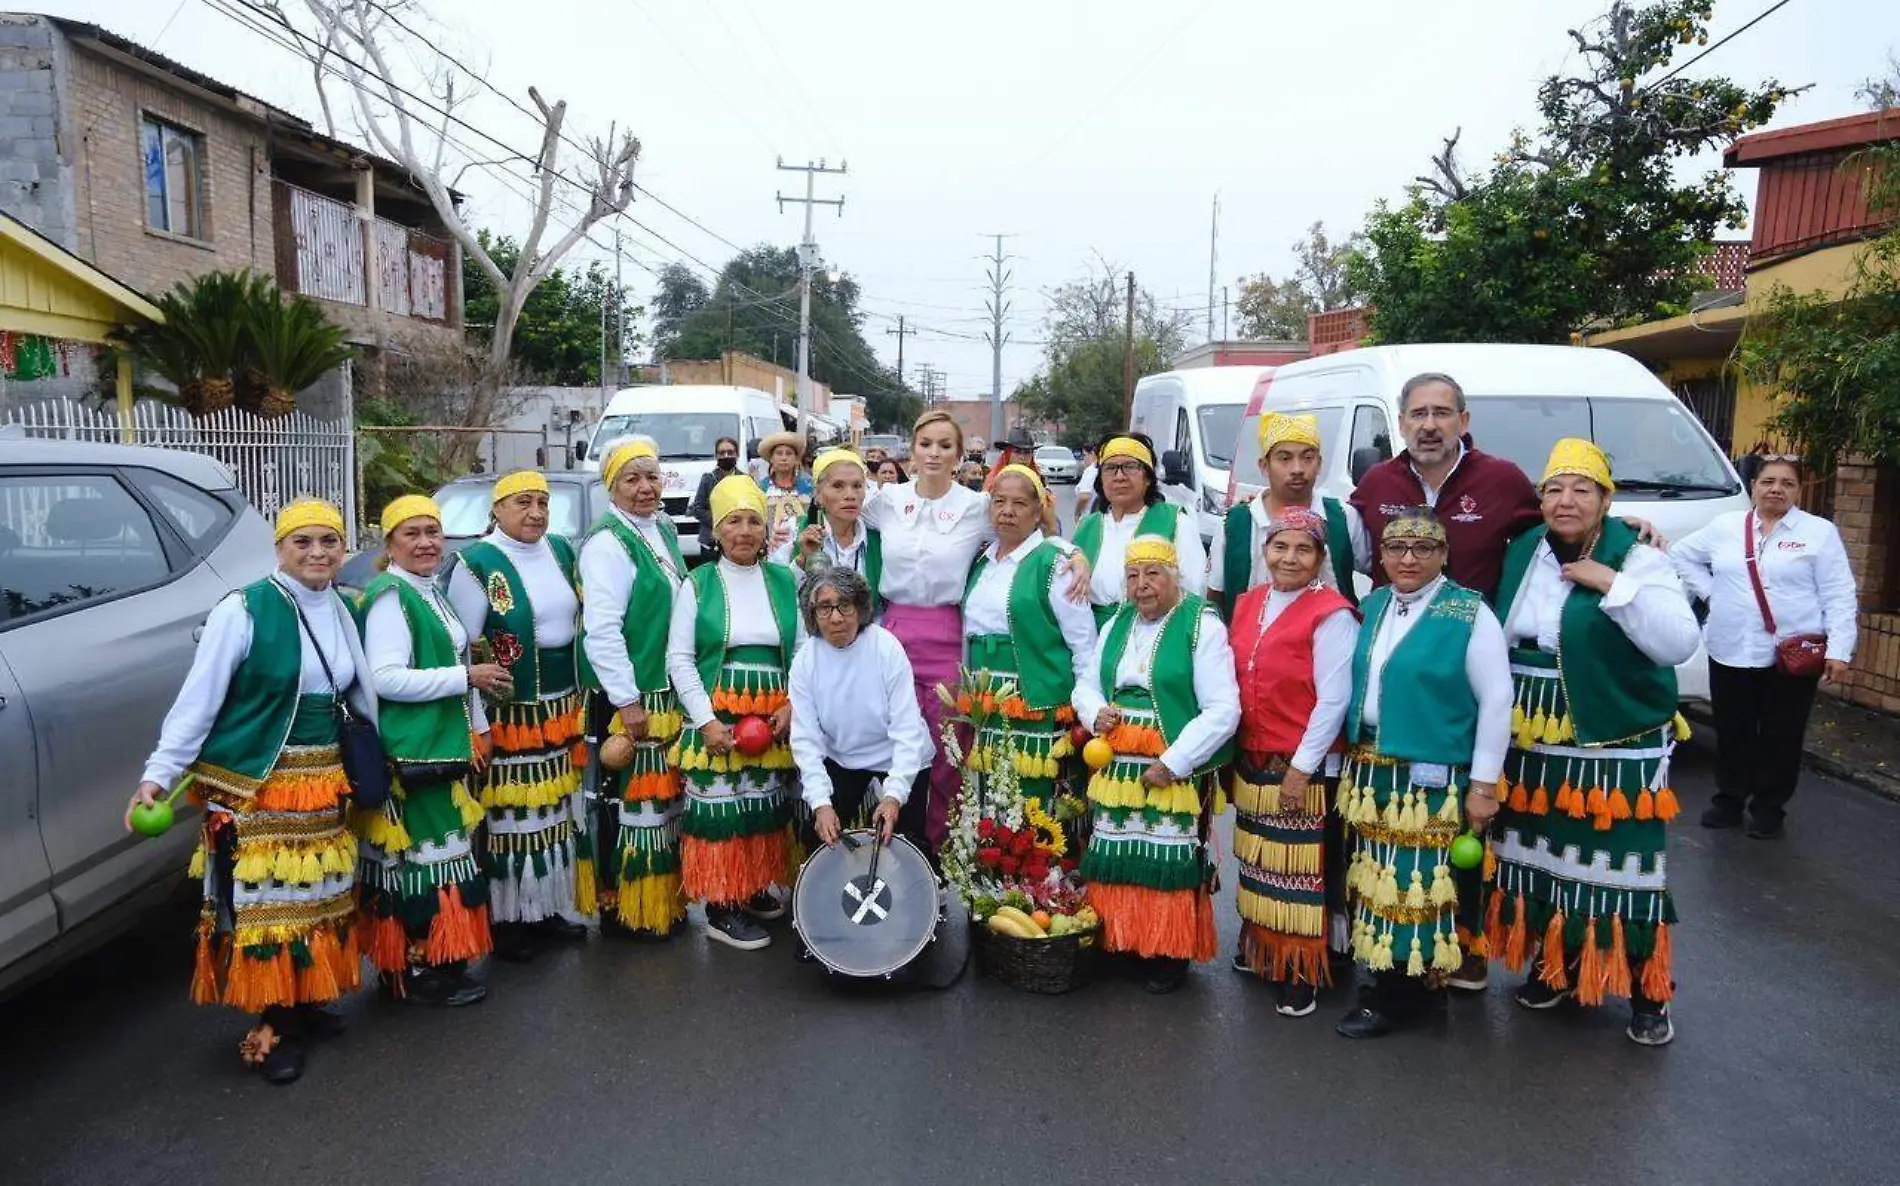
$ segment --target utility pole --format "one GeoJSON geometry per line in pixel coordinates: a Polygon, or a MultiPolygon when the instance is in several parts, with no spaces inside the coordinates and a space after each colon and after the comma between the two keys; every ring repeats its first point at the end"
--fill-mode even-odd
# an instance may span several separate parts
{"type": "Polygon", "coordinates": [[[1008,258],[1003,252],[1004,234],[994,234],[995,252],[989,259],[988,277],[991,291],[986,303],[991,319],[991,330],[986,336],[992,348],[992,380],[990,430],[991,444],[999,447],[1006,434],[1001,380],[1002,350],[1007,338],[1003,330],[1003,322],[1009,307],[1004,295],[1011,275],[1005,268],[1008,258]]]}
{"type": "Polygon", "coordinates": [[[781,193],[775,194],[781,213],[787,202],[804,204],[804,233],[799,249],[800,273],[800,315],[797,360],[798,430],[801,437],[808,437],[811,410],[809,366],[810,360],[810,311],[812,275],[817,263],[817,245],[813,237],[812,212],[816,205],[834,206],[841,217],[844,198],[820,199],[814,196],[815,177],[820,173],[843,174],[849,169],[846,162],[835,168],[828,167],[822,157],[815,163],[787,166],[780,157],[776,163],[779,171],[803,171],[806,176],[806,196],[788,198],[781,193]]]}
{"type": "Polygon", "coordinates": [[[608,301],[604,291],[600,304],[600,349],[599,380],[603,413],[611,398],[608,369],[608,301]]]}
{"type": "Polygon", "coordinates": [[[894,335],[898,338],[897,357],[897,376],[901,385],[904,380],[904,347],[906,335],[917,332],[907,330],[905,315],[899,314],[896,329],[886,328],[884,332],[888,335],[894,335]]]}
{"type": "Polygon", "coordinates": [[[1228,286],[1222,285],[1222,296],[1221,302],[1222,312],[1222,341],[1229,340],[1230,331],[1229,322],[1229,291],[1228,286]]]}
{"type": "Polygon", "coordinates": [[[1214,298],[1217,281],[1218,239],[1218,230],[1220,207],[1220,201],[1218,191],[1213,199],[1210,235],[1210,257],[1206,325],[1206,335],[1209,341],[1214,340],[1214,298]]]}
{"type": "Polygon", "coordinates": [[[615,256],[615,267],[613,287],[615,322],[615,343],[614,356],[616,379],[616,386],[625,385],[628,379],[624,356],[626,340],[625,335],[625,317],[622,275],[622,252],[621,229],[616,221],[614,232],[615,256]]]}
{"type": "Polygon", "coordinates": [[[1132,418],[1132,405],[1135,383],[1134,334],[1135,306],[1135,274],[1131,271],[1127,274],[1126,311],[1124,356],[1124,408],[1123,417],[1125,424],[1132,418]]]}

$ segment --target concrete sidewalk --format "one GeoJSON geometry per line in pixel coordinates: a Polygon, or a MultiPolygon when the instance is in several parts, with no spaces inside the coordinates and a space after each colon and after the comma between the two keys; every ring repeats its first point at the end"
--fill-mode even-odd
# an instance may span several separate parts
{"type": "MultiPolygon", "coordinates": [[[[1804,747],[1806,764],[1829,775],[1873,791],[1889,799],[1900,801],[1900,717],[1863,708],[1823,692],[1817,696],[1809,722],[1804,747]]],[[[1708,704],[1699,701],[1684,712],[1695,724],[1696,739],[1707,743],[1714,733],[1708,704]]]]}

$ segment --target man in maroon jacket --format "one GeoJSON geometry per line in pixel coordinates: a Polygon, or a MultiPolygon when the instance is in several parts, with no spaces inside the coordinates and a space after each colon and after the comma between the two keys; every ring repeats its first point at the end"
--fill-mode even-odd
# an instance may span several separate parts
{"type": "MultiPolygon", "coordinates": [[[[1496,591],[1508,542],[1542,521],[1540,499],[1530,480],[1514,462],[1475,449],[1468,434],[1470,417],[1464,392],[1453,377],[1429,372],[1409,379],[1402,388],[1399,403],[1400,431],[1407,449],[1374,467],[1360,479],[1349,500],[1362,517],[1369,539],[1380,540],[1386,521],[1403,506],[1433,506],[1446,531],[1449,551],[1447,573],[1454,581],[1491,599],[1496,591]]],[[[1371,575],[1375,585],[1387,583],[1382,566],[1374,562],[1371,575]]]]}

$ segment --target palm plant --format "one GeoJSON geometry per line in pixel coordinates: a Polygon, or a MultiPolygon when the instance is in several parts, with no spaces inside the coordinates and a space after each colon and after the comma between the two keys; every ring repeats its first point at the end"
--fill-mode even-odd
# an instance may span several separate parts
{"type": "Polygon", "coordinates": [[[135,359],[176,387],[179,403],[195,415],[208,415],[230,406],[235,399],[235,376],[246,366],[247,340],[243,310],[254,282],[249,273],[211,272],[181,283],[154,302],[164,315],[164,323],[141,327],[130,336],[135,359]]]}
{"type": "Polygon", "coordinates": [[[327,319],[313,301],[298,295],[285,296],[272,281],[260,281],[245,305],[243,323],[248,343],[249,367],[245,375],[244,403],[262,416],[275,417],[294,411],[296,394],[348,360],[354,351],[344,342],[345,330],[327,319]]]}

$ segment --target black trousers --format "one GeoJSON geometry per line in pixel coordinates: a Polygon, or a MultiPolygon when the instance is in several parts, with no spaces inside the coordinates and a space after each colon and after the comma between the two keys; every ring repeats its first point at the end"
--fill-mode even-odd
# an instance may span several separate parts
{"type": "Polygon", "coordinates": [[[1712,661],[1709,665],[1711,693],[1718,742],[1715,806],[1739,815],[1745,808],[1755,820],[1772,825],[1781,821],[1799,778],[1805,730],[1818,685],[1818,678],[1793,678],[1774,668],[1732,668],[1712,661]]]}
{"type": "MultiPolygon", "coordinates": [[[[875,803],[867,802],[871,781],[885,778],[885,772],[847,769],[826,758],[825,768],[832,782],[831,804],[844,828],[867,825],[875,803]]],[[[914,845],[935,865],[935,855],[926,838],[926,806],[930,792],[929,770],[927,766],[913,781],[909,796],[900,808],[896,832],[914,845]]],[[[798,814],[800,839],[809,851],[818,845],[811,812],[801,804],[798,814]]]]}

